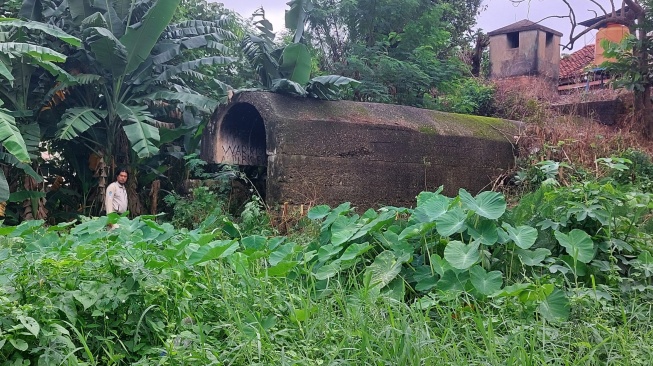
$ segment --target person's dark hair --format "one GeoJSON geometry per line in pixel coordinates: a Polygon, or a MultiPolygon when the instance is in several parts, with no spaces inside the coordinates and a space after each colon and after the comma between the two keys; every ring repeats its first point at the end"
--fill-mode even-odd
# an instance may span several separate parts
{"type": "Polygon", "coordinates": [[[120,167],[116,170],[115,175],[115,177],[116,181],[118,177],[122,172],[126,173],[129,178],[129,173],[126,167],[120,167]]]}

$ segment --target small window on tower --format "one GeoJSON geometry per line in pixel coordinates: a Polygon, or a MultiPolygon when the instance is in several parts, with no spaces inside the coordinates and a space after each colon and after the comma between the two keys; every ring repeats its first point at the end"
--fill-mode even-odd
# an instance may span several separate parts
{"type": "Polygon", "coordinates": [[[519,32],[511,32],[513,33],[508,33],[507,36],[509,48],[519,48],[519,32]]]}
{"type": "Polygon", "coordinates": [[[553,41],[553,36],[555,36],[551,33],[546,32],[546,47],[548,47],[552,45],[553,41]]]}

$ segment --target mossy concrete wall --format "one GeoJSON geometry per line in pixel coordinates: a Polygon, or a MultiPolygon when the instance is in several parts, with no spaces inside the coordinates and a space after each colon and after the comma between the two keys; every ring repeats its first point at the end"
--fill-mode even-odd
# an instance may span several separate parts
{"type": "MultiPolygon", "coordinates": [[[[229,104],[218,109],[204,132],[202,144],[202,158],[213,163],[237,163],[230,151],[265,151],[267,174],[266,200],[270,203],[289,202],[295,204],[336,204],[349,201],[361,208],[389,205],[414,206],[416,194],[424,190],[433,190],[443,184],[446,194],[455,195],[461,187],[473,193],[489,188],[492,181],[500,172],[512,166],[514,161],[513,137],[518,134],[518,126],[515,122],[492,118],[451,114],[403,106],[345,101],[323,101],[263,92],[245,92],[235,96],[229,104]],[[255,131],[257,122],[263,124],[265,132],[265,147],[260,147],[261,139],[247,137],[243,131],[255,131]],[[232,120],[239,120],[242,132],[233,132],[235,125],[232,120]],[[253,141],[258,141],[259,146],[233,147],[236,139],[240,145],[252,145],[253,141]]],[[[261,162],[261,155],[248,159],[254,162],[261,162]]]]}

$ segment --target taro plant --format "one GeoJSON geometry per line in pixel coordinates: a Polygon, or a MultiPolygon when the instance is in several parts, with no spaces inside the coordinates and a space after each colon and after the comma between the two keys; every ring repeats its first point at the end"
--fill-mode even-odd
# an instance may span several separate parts
{"type": "Polygon", "coordinates": [[[508,252],[518,258],[526,268],[539,266],[552,253],[545,249],[531,249],[537,238],[537,229],[524,225],[514,227],[501,221],[507,207],[504,197],[497,192],[483,192],[474,197],[462,188],[454,199],[441,195],[442,188],[435,192],[422,192],[417,198],[416,209],[385,208],[377,212],[371,210],[360,216],[354,213],[347,203],[332,210],[325,206],[318,206],[309,211],[309,218],[322,221],[320,239],[314,255],[313,275],[320,281],[338,276],[344,269],[364,267],[364,283],[368,290],[378,294],[383,293],[401,299],[409,295],[423,296],[434,291],[455,292],[467,292],[480,299],[499,296],[511,296],[535,305],[542,316],[550,320],[565,319],[569,306],[561,292],[548,285],[528,283],[502,291],[507,280],[511,280],[510,273],[505,273],[504,261],[508,258],[498,258],[495,254],[508,252]],[[399,216],[407,216],[407,220],[398,220],[399,216]]]}

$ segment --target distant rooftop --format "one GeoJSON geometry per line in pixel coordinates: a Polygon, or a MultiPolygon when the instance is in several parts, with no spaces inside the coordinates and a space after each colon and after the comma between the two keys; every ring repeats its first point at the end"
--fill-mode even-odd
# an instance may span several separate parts
{"type": "Polygon", "coordinates": [[[525,19],[509,25],[490,32],[487,35],[491,36],[510,33],[514,32],[518,32],[534,30],[539,30],[554,34],[558,36],[562,36],[562,33],[529,20],[525,19]]]}
{"type": "Polygon", "coordinates": [[[584,73],[586,68],[594,62],[595,45],[591,44],[586,46],[583,48],[566,57],[561,59],[560,64],[560,71],[559,76],[560,80],[579,77],[584,73]]]}

